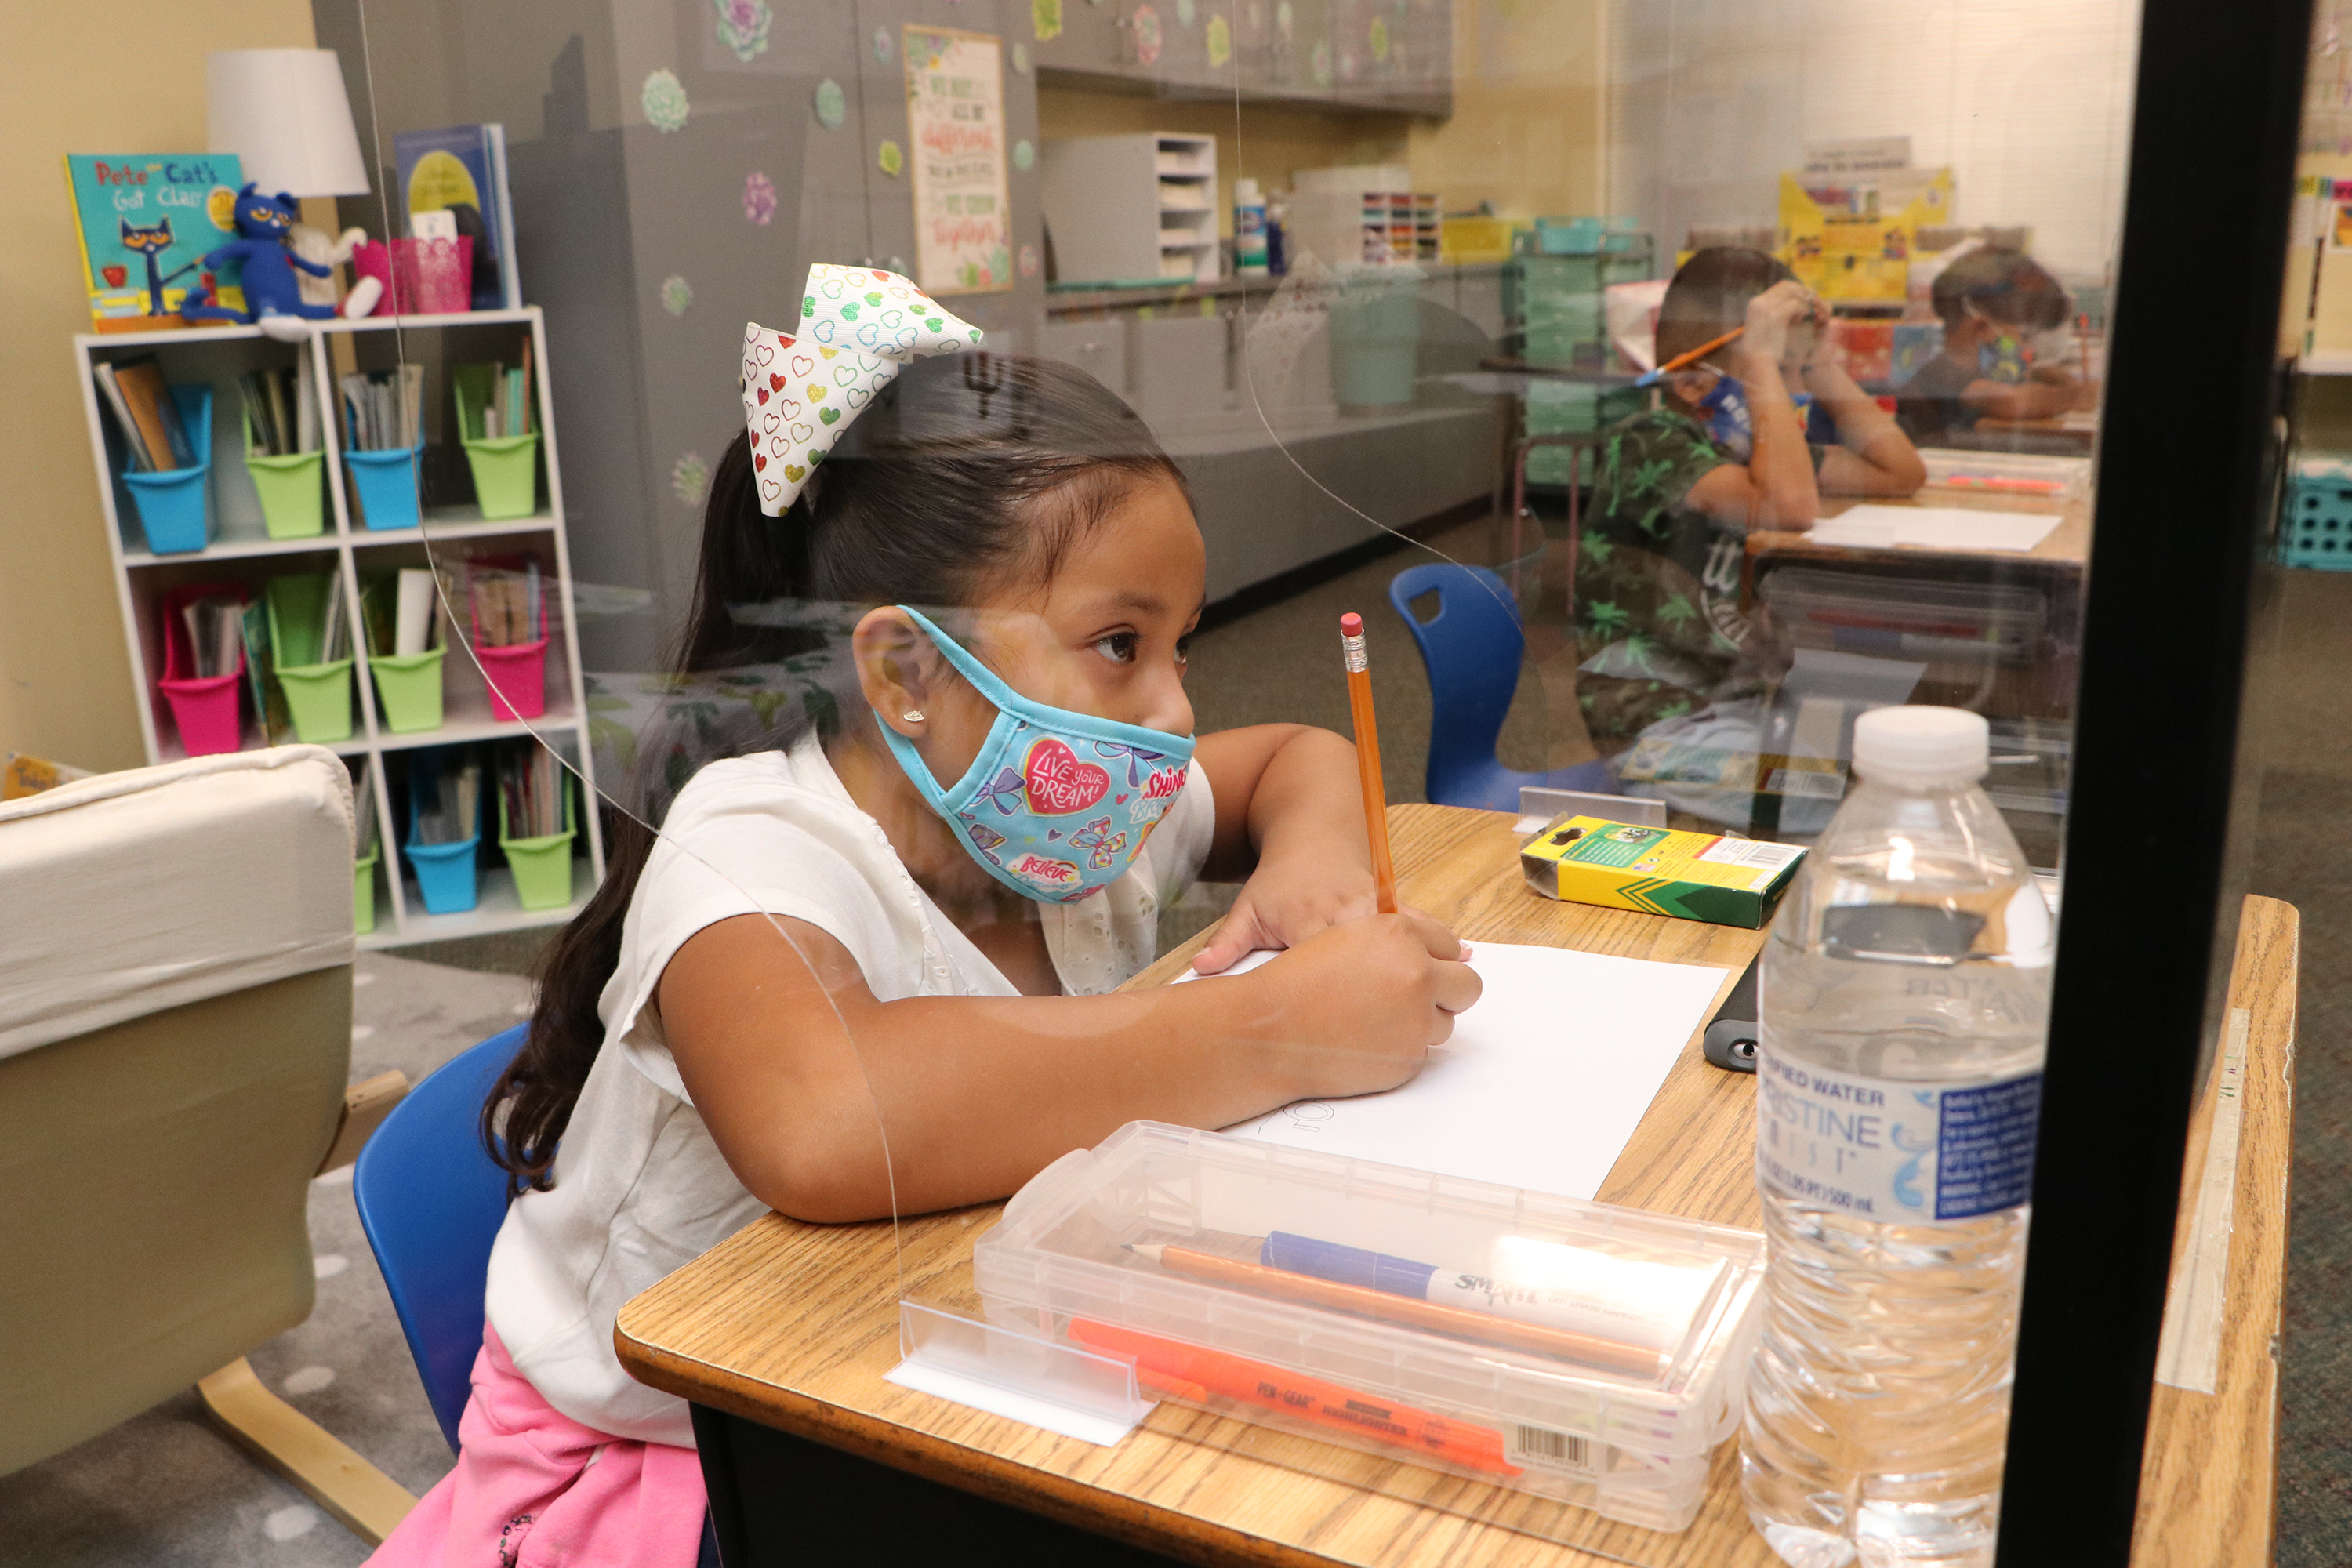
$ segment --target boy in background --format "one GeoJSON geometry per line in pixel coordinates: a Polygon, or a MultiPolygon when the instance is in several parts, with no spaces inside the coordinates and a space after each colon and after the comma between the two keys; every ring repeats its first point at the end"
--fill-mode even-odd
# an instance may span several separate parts
{"type": "Polygon", "coordinates": [[[1929,297],[1944,328],[1944,350],[1920,368],[1897,392],[1897,418],[1915,443],[1935,446],[1951,434],[1970,431],[1981,418],[2028,420],[2058,416],[2074,406],[2082,384],[2065,370],[2037,363],[2032,340],[2064,326],[2071,306],[2063,289],[2045,269],[2020,252],[1985,247],[1957,258],[1936,278],[1929,297]]]}
{"type": "Polygon", "coordinates": [[[1661,306],[1654,353],[1661,364],[1739,328],[1740,335],[1664,380],[1660,406],[1622,421],[1601,435],[1591,507],[1583,515],[1574,582],[1575,700],[1597,749],[1612,753],[1646,727],[1761,685],[1756,631],[1739,604],[1747,536],[1753,530],[1810,530],[1824,494],[1907,497],[1926,480],[1912,443],[1840,365],[1826,331],[1830,310],[1777,260],[1755,249],[1716,247],[1698,251],[1676,272],[1661,306]]]}

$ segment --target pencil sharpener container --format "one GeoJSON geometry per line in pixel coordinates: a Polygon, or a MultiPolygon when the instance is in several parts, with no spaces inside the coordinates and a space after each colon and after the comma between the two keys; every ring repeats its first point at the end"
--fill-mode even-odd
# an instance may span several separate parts
{"type": "Polygon", "coordinates": [[[380,856],[380,851],[373,851],[364,858],[357,860],[354,867],[354,931],[356,934],[370,934],[375,928],[375,870],[380,856]]]}
{"type": "Polygon", "coordinates": [[[560,909],[571,904],[572,889],[572,846],[577,829],[567,773],[565,775],[565,829],[560,833],[522,838],[509,838],[508,812],[502,793],[499,801],[499,844],[512,875],[519,900],[525,910],[560,909]]]}
{"type": "Polygon", "coordinates": [[[321,620],[325,614],[342,614],[333,574],[274,578],[264,591],[275,672],[299,741],[320,743],[348,739],[353,731],[352,671],[354,660],[349,656],[331,661],[319,660],[321,620]]]}
{"type": "Polygon", "coordinates": [[[193,466],[158,472],[140,472],[127,468],[121,478],[132,499],[150,552],[157,555],[201,551],[209,542],[212,531],[210,500],[212,386],[206,384],[171,387],[169,391],[196,460],[193,466]]]}
{"type": "Polygon", "coordinates": [[[192,756],[236,752],[243,742],[242,696],[246,684],[246,651],[240,638],[236,669],[209,677],[195,676],[196,662],[180,608],[189,601],[212,595],[231,594],[243,603],[246,591],[241,584],[216,584],[186,585],[165,594],[163,602],[164,666],[157,685],[164,697],[186,754],[192,756]]]}
{"type": "Polygon", "coordinates": [[[413,655],[371,655],[367,662],[375,685],[380,711],[386,729],[395,733],[411,733],[440,728],[444,721],[443,668],[446,648],[435,648],[413,655]]]}
{"type": "Polygon", "coordinates": [[[1133,1121],[1094,1148],[1067,1154],[1025,1185],[974,1250],[975,1281],[990,1321],[1134,1362],[1143,1392],[1393,1462],[1374,1471],[1335,1455],[1328,1474],[1390,1477],[1373,1487],[1484,1517],[1507,1506],[1516,1527],[1569,1541],[1580,1528],[1571,1507],[1660,1531],[1685,1530],[1699,1510],[1715,1450],[1737,1427],[1760,1313],[1765,1242],[1753,1232],[1174,1126],[1133,1121]],[[1429,1469],[1482,1484],[1433,1488],[1429,1469]],[[1547,1500],[1545,1506],[1497,1500],[1497,1490],[1547,1500]],[[1365,1265],[1358,1271],[1327,1266],[1344,1254],[1365,1265]],[[1132,1247],[1169,1247],[1156,1262],[1132,1247]]]}
{"type": "Polygon", "coordinates": [[[348,450],[344,456],[365,528],[371,531],[418,528],[422,526],[419,467],[423,447],[421,440],[413,448],[384,451],[348,450]]]}

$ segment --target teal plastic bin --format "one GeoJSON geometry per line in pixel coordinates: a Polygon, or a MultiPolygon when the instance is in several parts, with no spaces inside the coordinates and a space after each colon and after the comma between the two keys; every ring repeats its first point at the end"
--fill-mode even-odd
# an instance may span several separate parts
{"type": "Polygon", "coordinates": [[[478,893],[478,874],[476,856],[478,844],[478,805],[475,832],[458,842],[428,846],[417,842],[418,798],[426,776],[437,778],[441,763],[437,752],[418,752],[412,775],[409,805],[409,839],[403,848],[417,881],[426,912],[434,914],[463,913],[476,909],[478,893]]]}
{"type": "Polygon", "coordinates": [[[213,532],[210,501],[212,386],[203,384],[173,386],[168,388],[197,462],[191,467],[152,473],[126,469],[121,478],[131,498],[151,552],[157,554],[194,552],[205,549],[213,532]]]}
{"type": "Polygon", "coordinates": [[[421,527],[420,469],[422,440],[407,450],[374,451],[347,451],[344,455],[365,528],[373,531],[421,527]]]}

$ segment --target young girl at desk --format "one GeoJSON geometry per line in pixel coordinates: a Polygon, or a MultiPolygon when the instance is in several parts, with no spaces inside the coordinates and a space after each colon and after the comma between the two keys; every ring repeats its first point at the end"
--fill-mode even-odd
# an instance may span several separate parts
{"type": "Polygon", "coordinates": [[[1929,296],[1944,328],[1944,347],[1897,390],[1897,416],[1914,441],[1932,447],[1989,417],[2012,421],[2056,417],[2074,407],[2083,384],[2070,371],[2036,353],[2054,338],[2062,345],[2070,305],[2064,290],[2046,270],[2020,252],[1984,247],[1955,258],[1936,277],[1929,296]]]}
{"type": "Polygon", "coordinates": [[[1600,437],[1591,507],[1583,514],[1573,583],[1578,700],[1588,731],[1604,748],[1738,689],[1757,650],[1753,626],[1739,603],[1748,532],[1810,529],[1824,494],[1907,497],[1926,480],[1912,443],[1843,368],[1829,337],[1829,310],[1777,260],[1757,250],[1717,247],[1697,252],[1676,271],[1661,305],[1654,349],[1659,365],[1716,343],[1696,361],[1664,376],[1660,406],[1616,424],[1600,437]]]}
{"type": "Polygon", "coordinates": [[[708,763],[676,795],[657,835],[624,824],[604,886],[550,953],[529,1037],[484,1113],[518,1191],[490,1258],[485,1335],[457,1467],[383,1549],[382,1563],[510,1563],[526,1531],[529,1562],[690,1568],[706,1530],[686,1404],[632,1381],[614,1353],[615,1314],[634,1296],[771,1208],[816,1223],[879,1219],[1004,1197],[1049,1162],[1139,1118],[1219,1128],[1298,1099],[1377,1091],[1408,1079],[1480,989],[1453,935],[1425,917],[1376,915],[1353,749],[1328,731],[1282,724],[1198,736],[1183,686],[1185,647],[1204,593],[1204,551],[1179,472],[1125,405],[1078,370],[971,348],[974,332],[889,274],[814,268],[796,338],[748,329],[743,390],[750,429],[718,466],[682,669],[749,672],[806,649],[764,609],[836,612],[837,717],[787,721],[746,753],[708,763]],[[1200,876],[1246,881],[1199,969],[1218,972],[1255,947],[1290,950],[1242,977],[1112,995],[1151,960],[1160,905],[1200,876]],[[906,300],[921,324],[896,358],[821,351],[862,325],[835,302],[906,300]],[[846,387],[821,379],[824,367],[871,367],[846,387]],[[827,426],[799,411],[810,402],[845,411],[827,426]]]}

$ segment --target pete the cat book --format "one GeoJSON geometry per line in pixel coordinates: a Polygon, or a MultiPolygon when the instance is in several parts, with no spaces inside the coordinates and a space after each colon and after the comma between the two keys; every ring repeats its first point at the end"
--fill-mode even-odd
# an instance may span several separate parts
{"type": "MultiPolygon", "coordinates": [[[[82,245],[85,281],[97,332],[152,330],[184,325],[176,312],[191,289],[200,282],[200,258],[235,237],[234,207],[242,181],[240,162],[234,153],[165,153],[119,155],[68,154],[64,163],[82,245]]],[[[219,279],[221,302],[240,307],[243,300],[231,278],[219,279]]]]}

